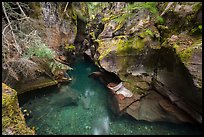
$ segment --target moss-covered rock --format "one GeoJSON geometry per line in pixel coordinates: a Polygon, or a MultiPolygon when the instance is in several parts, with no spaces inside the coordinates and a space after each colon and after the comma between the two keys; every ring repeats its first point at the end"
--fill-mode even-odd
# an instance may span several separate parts
{"type": "Polygon", "coordinates": [[[22,113],[19,107],[19,105],[17,97],[17,92],[13,89],[7,86],[6,84],[2,83],[2,134],[5,135],[34,135],[35,133],[35,131],[26,126],[25,118],[24,118],[22,113]]]}
{"type": "MultiPolygon", "coordinates": [[[[27,15],[30,16],[34,22],[36,22],[32,27],[37,30],[39,34],[42,34],[41,37],[43,41],[45,41],[48,46],[55,50],[58,55],[62,54],[66,53],[59,48],[62,46],[66,46],[65,44],[69,45],[74,43],[76,37],[77,31],[77,16],[78,16],[75,11],[76,7],[73,7],[73,4],[70,2],[55,3],[53,2],[34,2],[30,4],[30,7],[32,12],[27,15]]],[[[86,5],[82,5],[82,7],[84,6],[86,5]]]]}
{"type": "MultiPolygon", "coordinates": [[[[192,34],[192,29],[194,29],[198,27],[198,26],[202,24],[201,17],[202,7],[202,3],[200,2],[173,2],[169,8],[168,9],[163,15],[162,17],[163,17],[165,21],[163,25],[167,26],[169,29],[169,31],[164,32],[164,31],[162,32],[163,38],[167,37],[166,38],[171,36],[172,35],[177,35],[181,33],[188,33],[192,34]]],[[[161,3],[159,7],[162,8],[159,10],[164,11],[162,7],[167,7],[167,3],[161,3]]]]}
{"type": "Polygon", "coordinates": [[[202,8],[202,4],[194,2],[174,2],[170,4],[166,2],[164,3],[158,3],[159,12],[162,16],[164,20],[163,24],[154,20],[161,17],[154,17],[147,9],[135,10],[131,13],[127,13],[121,9],[117,10],[116,6],[111,9],[109,14],[102,13],[102,20],[105,26],[95,42],[98,42],[98,46],[96,54],[94,56],[98,65],[103,68],[118,75],[128,89],[135,93],[142,94],[149,90],[151,81],[140,77],[141,76],[151,77],[154,76],[174,93],[185,98],[185,102],[189,104],[182,108],[185,112],[185,107],[189,109],[192,105],[194,110],[201,112],[201,92],[202,86],[201,82],[202,70],[201,72],[202,60],[202,43],[200,39],[202,27],[202,23],[200,20],[202,8]],[[193,101],[192,96],[197,100],[193,101]],[[166,11],[167,6],[171,6],[167,9],[166,11]],[[193,28],[194,33],[191,33],[193,28]]]}
{"type": "Polygon", "coordinates": [[[201,68],[202,62],[202,41],[201,37],[193,37],[186,35],[182,35],[173,35],[165,41],[162,45],[163,46],[170,47],[174,49],[176,54],[192,76],[192,78],[196,87],[198,87],[200,90],[202,87],[202,66],[201,68]]]}

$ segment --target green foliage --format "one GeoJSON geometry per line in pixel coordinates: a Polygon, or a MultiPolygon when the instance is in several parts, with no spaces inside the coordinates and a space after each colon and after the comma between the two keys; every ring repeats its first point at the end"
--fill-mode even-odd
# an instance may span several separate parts
{"type": "Polygon", "coordinates": [[[158,4],[155,2],[134,2],[133,4],[129,4],[125,9],[124,7],[124,10],[129,11],[131,11],[137,9],[145,9],[149,10],[152,14],[158,14],[158,11],[156,5],[158,4]]]}
{"type": "Polygon", "coordinates": [[[144,31],[152,37],[154,36],[154,34],[150,29],[146,29],[148,30],[144,31]]]}
{"type": "MultiPolygon", "coordinates": [[[[152,15],[156,17],[156,22],[162,24],[164,23],[164,19],[160,16],[159,17],[159,13],[158,10],[156,6],[157,6],[157,2],[134,2],[133,4],[129,4],[128,6],[124,8],[124,10],[130,12],[126,14],[130,14],[133,10],[138,9],[138,10],[142,9],[146,9],[152,13],[152,15]]],[[[132,16],[131,14],[130,16],[132,16]]]]}
{"type": "Polygon", "coordinates": [[[94,19],[96,14],[98,13],[107,6],[108,3],[106,2],[87,2],[88,9],[90,18],[93,18],[94,19]]]}
{"type": "Polygon", "coordinates": [[[132,17],[134,14],[130,13],[126,13],[126,14],[121,15],[123,16],[119,15],[114,17],[113,21],[117,23],[118,23],[118,25],[115,30],[116,31],[120,29],[128,18],[132,17]]]}
{"type": "Polygon", "coordinates": [[[192,7],[194,13],[198,11],[198,10],[202,8],[202,2],[197,2],[193,5],[193,9],[192,7]]]}
{"type": "Polygon", "coordinates": [[[30,44],[27,50],[24,55],[25,57],[29,57],[36,56],[40,58],[44,58],[53,59],[55,56],[55,51],[51,49],[47,46],[46,47],[45,43],[37,36],[30,39],[30,44]]]}
{"type": "Polygon", "coordinates": [[[156,22],[160,24],[164,24],[164,18],[160,17],[162,16],[157,16],[156,21],[156,22]]]}
{"type": "Polygon", "coordinates": [[[143,38],[144,38],[148,35],[151,35],[149,36],[154,37],[154,33],[151,31],[153,30],[147,29],[146,30],[140,33],[139,36],[143,38]]]}
{"type": "Polygon", "coordinates": [[[200,25],[198,26],[193,28],[191,31],[193,34],[200,33],[202,33],[202,25],[200,25]]]}
{"type": "Polygon", "coordinates": [[[124,24],[126,19],[132,15],[133,14],[124,14],[121,16],[117,17],[114,19],[112,20],[117,23],[118,23],[118,24],[115,30],[113,31],[117,31],[117,30],[121,29],[124,24]]]}
{"type": "Polygon", "coordinates": [[[56,61],[53,61],[49,63],[49,68],[51,68],[51,71],[53,74],[58,71],[63,70],[72,70],[72,68],[67,65],[61,63],[56,61]]]}
{"type": "Polygon", "coordinates": [[[202,33],[202,25],[200,25],[199,24],[198,29],[201,30],[202,33]]]}

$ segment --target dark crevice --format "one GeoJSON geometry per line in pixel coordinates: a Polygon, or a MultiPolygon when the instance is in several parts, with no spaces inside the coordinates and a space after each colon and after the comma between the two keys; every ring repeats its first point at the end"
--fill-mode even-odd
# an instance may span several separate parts
{"type": "Polygon", "coordinates": [[[77,16],[77,32],[76,37],[74,43],[74,44],[76,48],[77,53],[79,54],[84,52],[87,48],[88,47],[83,47],[83,42],[86,37],[87,33],[86,35],[86,22],[82,20],[77,16]]]}

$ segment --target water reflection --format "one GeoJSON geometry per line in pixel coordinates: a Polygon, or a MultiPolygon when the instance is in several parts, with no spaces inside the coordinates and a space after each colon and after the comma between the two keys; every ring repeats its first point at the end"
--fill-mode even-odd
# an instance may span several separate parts
{"type": "Polygon", "coordinates": [[[100,117],[95,120],[93,126],[93,135],[108,135],[109,133],[109,117],[107,116],[103,116],[105,117],[100,117]]]}

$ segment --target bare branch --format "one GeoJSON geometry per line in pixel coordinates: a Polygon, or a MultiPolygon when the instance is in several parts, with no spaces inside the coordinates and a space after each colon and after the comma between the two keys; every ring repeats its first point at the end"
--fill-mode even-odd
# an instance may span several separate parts
{"type": "MultiPolygon", "coordinates": [[[[22,54],[20,53],[22,53],[21,49],[18,44],[16,40],[15,35],[13,32],[14,31],[11,31],[13,38],[14,41],[16,46],[14,47],[17,49],[18,53],[22,54]]],[[[3,11],[8,22],[8,24],[10,24],[9,27],[10,25],[10,29],[13,30],[12,26],[11,26],[11,23],[6,12],[5,5],[4,7],[4,2],[2,2],[2,5],[3,11]]]]}
{"type": "Polygon", "coordinates": [[[161,14],[160,16],[163,16],[171,6],[174,2],[169,2],[165,9],[161,14]]]}
{"type": "Polygon", "coordinates": [[[26,19],[28,18],[23,10],[20,5],[19,2],[16,2],[16,3],[18,6],[21,12],[26,19]]]}
{"type": "Polygon", "coordinates": [[[64,12],[65,12],[69,3],[70,2],[67,2],[65,7],[64,12]]]}
{"type": "Polygon", "coordinates": [[[6,26],[5,26],[2,32],[3,37],[4,35],[4,33],[7,27],[9,27],[11,24],[10,23],[6,26]]]}

